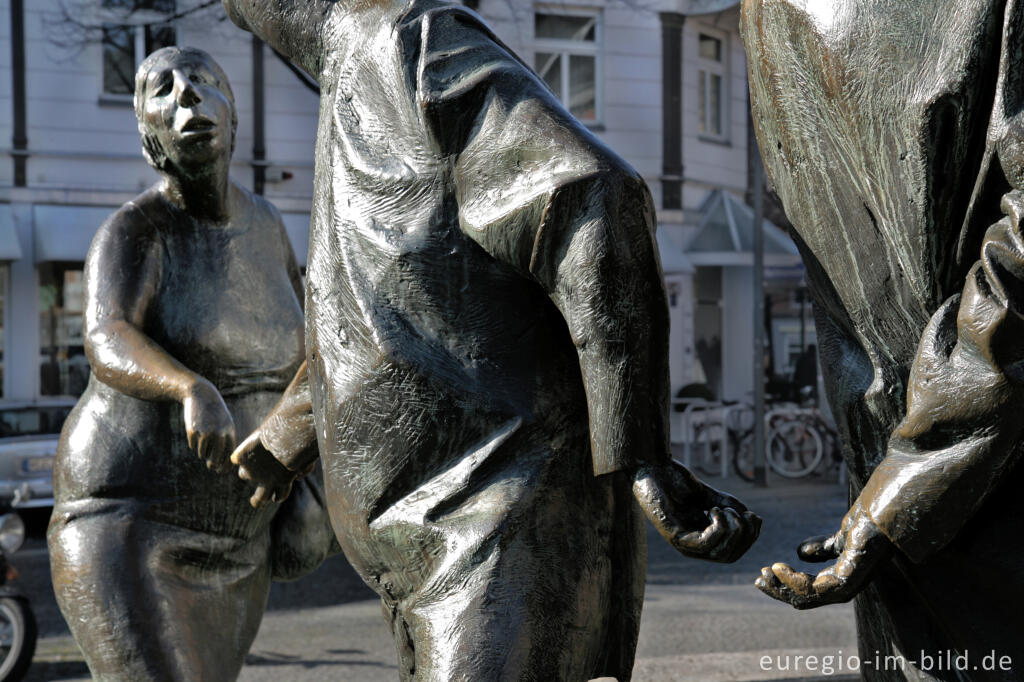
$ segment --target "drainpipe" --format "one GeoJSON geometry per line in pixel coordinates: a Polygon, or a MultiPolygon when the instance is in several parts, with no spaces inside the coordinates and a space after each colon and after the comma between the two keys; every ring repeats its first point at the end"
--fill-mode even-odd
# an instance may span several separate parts
{"type": "Polygon", "coordinates": [[[252,39],[253,81],[253,110],[254,114],[253,143],[253,159],[252,163],[254,175],[253,184],[255,194],[260,195],[264,194],[266,174],[265,116],[264,59],[263,42],[253,34],[252,39]]]}
{"type": "Polygon", "coordinates": [[[764,269],[763,194],[763,169],[760,154],[755,142],[753,161],[753,183],[754,223],[753,227],[754,275],[754,349],[753,377],[754,391],[754,481],[756,485],[763,487],[767,485],[766,475],[764,418],[765,414],[764,354],[765,348],[765,327],[764,323],[765,311],[763,290],[764,269]]]}
{"type": "Polygon", "coordinates": [[[676,210],[682,208],[682,198],[681,191],[684,172],[682,136],[683,132],[682,99],[682,31],[686,17],[680,13],[664,12],[658,14],[661,24],[662,62],[662,86],[663,130],[662,209],[676,210]]]}
{"type": "Polygon", "coordinates": [[[10,8],[11,28],[13,119],[12,154],[14,166],[14,186],[19,187],[27,186],[27,169],[28,145],[26,115],[26,101],[24,19],[24,0],[11,0],[10,8]]]}

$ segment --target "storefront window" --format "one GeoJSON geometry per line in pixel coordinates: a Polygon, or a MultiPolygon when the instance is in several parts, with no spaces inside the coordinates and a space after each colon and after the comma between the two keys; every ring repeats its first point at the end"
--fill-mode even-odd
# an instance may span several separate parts
{"type": "Polygon", "coordinates": [[[8,267],[5,265],[0,265],[0,397],[3,397],[5,357],[5,330],[4,325],[6,306],[7,285],[8,279],[8,267]]]}
{"type": "Polygon", "coordinates": [[[84,391],[89,375],[89,366],[84,351],[82,319],[83,308],[82,263],[47,263],[39,265],[39,288],[41,354],[40,359],[40,394],[47,396],[78,396],[84,391]]]}

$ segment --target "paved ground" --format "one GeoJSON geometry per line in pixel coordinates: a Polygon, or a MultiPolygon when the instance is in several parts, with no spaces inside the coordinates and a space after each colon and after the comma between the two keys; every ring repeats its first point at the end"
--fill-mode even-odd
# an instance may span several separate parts
{"type": "MultiPolygon", "coordinates": [[[[794,548],[805,536],[835,529],[846,507],[846,495],[834,481],[813,480],[790,482],[772,478],[768,489],[756,489],[730,478],[724,487],[736,493],[766,519],[762,536],[749,553],[736,564],[724,566],[682,558],[653,532],[649,534],[648,586],[634,678],[638,682],[673,681],[855,679],[835,658],[841,653],[844,660],[856,651],[852,608],[846,604],[802,613],[764,597],[751,585],[761,566],[780,560],[795,560],[794,548]],[[833,674],[824,663],[831,656],[833,674]],[[809,667],[807,656],[818,656],[809,667]]],[[[294,583],[274,585],[270,606],[241,678],[243,682],[291,680],[336,680],[371,682],[396,680],[393,648],[376,599],[340,557],[335,557],[308,578],[294,583]]],[[[48,557],[40,536],[15,557],[24,590],[31,596],[40,621],[41,639],[28,681],[87,680],[88,671],[56,608],[49,582],[48,557]]]]}

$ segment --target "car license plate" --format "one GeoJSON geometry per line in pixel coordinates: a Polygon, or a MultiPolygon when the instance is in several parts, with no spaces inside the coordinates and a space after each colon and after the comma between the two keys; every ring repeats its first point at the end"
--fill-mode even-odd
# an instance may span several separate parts
{"type": "Polygon", "coordinates": [[[27,473],[47,472],[52,471],[54,462],[54,456],[43,456],[41,457],[27,458],[23,460],[23,471],[27,473]]]}

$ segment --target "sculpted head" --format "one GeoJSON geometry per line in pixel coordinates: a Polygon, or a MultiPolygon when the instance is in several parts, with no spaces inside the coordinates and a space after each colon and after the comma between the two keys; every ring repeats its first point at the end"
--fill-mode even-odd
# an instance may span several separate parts
{"type": "Polygon", "coordinates": [[[146,159],[157,170],[174,174],[187,173],[219,159],[229,159],[233,150],[237,121],[234,99],[227,77],[219,65],[205,52],[196,48],[166,47],[152,53],[141,64],[136,74],[134,104],[146,159]]]}

